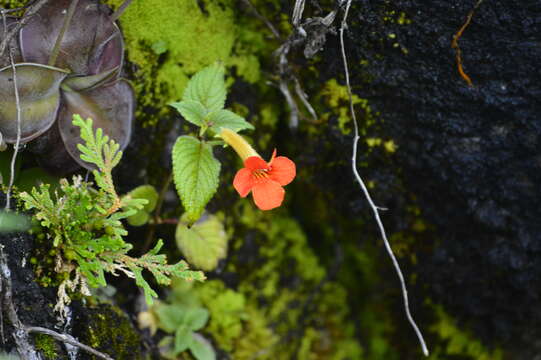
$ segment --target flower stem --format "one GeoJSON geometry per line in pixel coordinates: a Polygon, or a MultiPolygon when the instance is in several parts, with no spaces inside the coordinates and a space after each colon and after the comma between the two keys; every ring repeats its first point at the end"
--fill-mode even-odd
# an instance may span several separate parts
{"type": "Polygon", "coordinates": [[[226,128],[222,128],[220,134],[223,140],[234,149],[243,161],[250,157],[254,156],[261,157],[242,136],[239,135],[235,132],[231,130],[226,128]]]}

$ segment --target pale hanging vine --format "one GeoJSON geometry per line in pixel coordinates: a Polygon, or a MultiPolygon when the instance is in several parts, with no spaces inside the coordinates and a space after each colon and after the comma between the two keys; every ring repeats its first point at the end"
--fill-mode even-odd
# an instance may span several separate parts
{"type": "Polygon", "coordinates": [[[359,174],[357,167],[357,153],[359,137],[359,132],[357,120],[353,104],[352,93],[350,83],[348,65],[344,42],[344,31],[347,26],[347,19],[352,0],[347,0],[343,17],[339,32],[342,60],[343,58],[344,72],[349,99],[350,111],[354,127],[354,132],[352,158],[352,170],[356,180],[359,184],[373,212],[388,254],[391,259],[401,284],[405,311],[408,320],[415,332],[420,343],[424,355],[428,356],[429,352],[422,334],[412,316],[409,307],[409,302],[407,289],[404,277],[397,260],[393,252],[387,237],[385,229],[381,220],[379,211],[383,209],[375,205],[364,182],[359,174]]]}

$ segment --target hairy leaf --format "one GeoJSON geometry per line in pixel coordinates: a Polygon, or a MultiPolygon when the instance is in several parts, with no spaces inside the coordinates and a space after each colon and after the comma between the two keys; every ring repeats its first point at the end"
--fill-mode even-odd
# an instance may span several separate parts
{"type": "Polygon", "coordinates": [[[210,200],[216,191],[218,186],[218,180],[220,169],[220,163],[213,156],[211,146],[193,137],[187,136],[181,136],[177,140],[173,148],[172,154],[173,168],[173,176],[177,191],[187,214],[187,218],[190,223],[195,222],[201,215],[205,206],[210,200]]]}
{"type": "Polygon", "coordinates": [[[224,78],[225,69],[222,65],[214,64],[200,71],[191,78],[185,90],[183,97],[183,101],[188,101],[190,100],[199,102],[210,112],[223,109],[226,98],[226,88],[224,78]]]}
{"type": "Polygon", "coordinates": [[[205,119],[207,115],[207,111],[205,107],[199,101],[189,100],[184,101],[172,103],[169,105],[173,107],[184,117],[184,119],[195,125],[200,126],[205,125],[205,119]]]}
{"type": "Polygon", "coordinates": [[[228,110],[221,110],[210,113],[208,117],[208,124],[216,133],[220,132],[221,128],[228,128],[236,132],[246,129],[254,129],[253,125],[245,121],[245,119],[238,115],[228,110]]]}
{"type": "Polygon", "coordinates": [[[189,228],[187,227],[186,216],[183,216],[184,221],[181,220],[177,226],[175,237],[177,245],[190,264],[200,269],[207,271],[213,270],[217,267],[219,260],[225,258],[227,251],[228,239],[222,223],[216,216],[211,215],[202,219],[189,228]]]}

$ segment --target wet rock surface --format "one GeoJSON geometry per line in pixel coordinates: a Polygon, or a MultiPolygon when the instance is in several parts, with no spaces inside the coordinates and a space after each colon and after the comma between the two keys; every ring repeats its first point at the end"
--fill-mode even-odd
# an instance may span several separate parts
{"type": "MultiPolygon", "coordinates": [[[[420,281],[429,283],[429,293],[464,322],[473,322],[478,334],[493,343],[502,342],[508,347],[520,349],[520,357],[529,359],[540,350],[533,340],[541,334],[539,302],[541,271],[541,207],[539,142],[541,134],[541,69],[538,64],[541,57],[541,3],[534,1],[486,1],[481,3],[459,41],[464,68],[474,84],[471,88],[458,72],[455,50],[450,47],[453,36],[464,23],[475,2],[433,1],[429,4],[416,1],[363,1],[353,6],[347,33],[353,89],[357,95],[368,100],[384,122],[378,129],[378,136],[393,139],[399,147],[394,157],[407,194],[388,194],[381,197],[399,198],[414,194],[425,218],[437,227],[436,239],[428,257],[419,259],[420,281]]],[[[323,53],[324,69],[331,73],[339,67],[336,55],[340,48],[334,36],[323,53]]],[[[372,168],[369,172],[381,172],[372,168]]]]}

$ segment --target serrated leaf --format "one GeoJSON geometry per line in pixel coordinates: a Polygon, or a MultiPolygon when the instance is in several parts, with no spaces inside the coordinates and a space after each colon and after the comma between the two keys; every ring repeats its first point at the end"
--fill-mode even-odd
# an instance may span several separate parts
{"type": "Polygon", "coordinates": [[[174,107],[184,118],[186,120],[195,125],[199,126],[203,126],[205,123],[205,119],[207,115],[207,111],[205,107],[201,102],[192,100],[187,100],[179,102],[171,103],[170,106],[174,107]]]}
{"type": "Polygon", "coordinates": [[[190,264],[197,268],[207,271],[214,270],[218,264],[219,260],[225,258],[227,251],[228,237],[221,222],[216,216],[210,215],[205,219],[200,221],[188,228],[187,223],[187,217],[183,216],[177,227],[175,236],[177,245],[190,264]]]}
{"type": "Polygon", "coordinates": [[[224,78],[225,68],[221,65],[215,64],[201,70],[192,77],[188,83],[183,96],[183,101],[191,100],[200,102],[209,112],[223,109],[226,98],[226,88],[224,78]]]}
{"type": "Polygon", "coordinates": [[[208,124],[212,130],[219,134],[221,128],[228,128],[236,132],[246,129],[254,129],[254,126],[249,123],[242,117],[228,110],[221,110],[210,113],[208,116],[208,124]]]}
{"type": "Polygon", "coordinates": [[[186,325],[182,325],[175,331],[174,354],[178,354],[188,349],[191,345],[193,341],[193,337],[192,332],[186,325]]]}
{"type": "Polygon", "coordinates": [[[215,352],[209,341],[199,334],[195,333],[192,337],[192,341],[190,345],[190,350],[192,354],[196,360],[215,360],[216,356],[215,352]]]}
{"type": "Polygon", "coordinates": [[[211,146],[192,137],[188,136],[180,136],[173,147],[172,156],[174,180],[178,194],[186,211],[189,222],[195,222],[200,216],[204,208],[216,191],[218,186],[218,180],[220,169],[220,163],[213,156],[211,146]]]}

